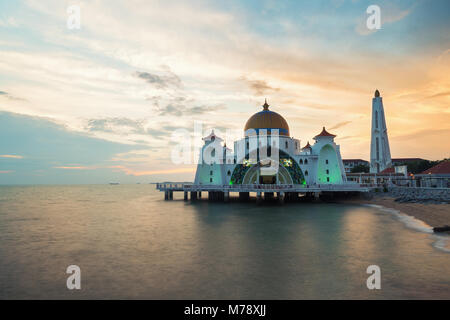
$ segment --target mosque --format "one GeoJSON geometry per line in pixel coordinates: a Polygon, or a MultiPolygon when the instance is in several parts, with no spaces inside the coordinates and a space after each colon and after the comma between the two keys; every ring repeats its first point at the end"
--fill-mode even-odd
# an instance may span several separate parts
{"type": "Polygon", "coordinates": [[[312,146],[308,141],[303,147],[300,140],[291,137],[288,123],[280,114],[269,109],[269,104],[265,101],[263,109],[250,117],[244,126],[244,138],[234,142],[234,151],[228,148],[221,138],[212,131],[209,135],[203,138],[204,143],[202,147],[195,177],[194,185],[250,185],[254,184],[299,185],[306,185],[343,184],[347,181],[339,146],[334,141],[335,135],[331,134],[323,127],[322,131],[313,138],[314,142],[312,146]]]}

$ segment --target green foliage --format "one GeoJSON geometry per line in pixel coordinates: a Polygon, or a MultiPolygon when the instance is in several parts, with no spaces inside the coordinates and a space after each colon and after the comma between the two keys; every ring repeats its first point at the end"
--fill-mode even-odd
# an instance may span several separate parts
{"type": "Polygon", "coordinates": [[[368,167],[370,166],[362,165],[358,165],[356,166],[351,169],[351,173],[368,173],[370,168],[368,167]]]}
{"type": "Polygon", "coordinates": [[[438,164],[441,161],[435,161],[422,160],[413,162],[405,164],[402,165],[407,165],[408,171],[414,174],[418,174],[438,164]]]}

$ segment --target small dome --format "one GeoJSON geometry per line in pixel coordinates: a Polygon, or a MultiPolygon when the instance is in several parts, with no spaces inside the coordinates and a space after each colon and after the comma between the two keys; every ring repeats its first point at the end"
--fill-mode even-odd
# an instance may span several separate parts
{"type": "Polygon", "coordinates": [[[279,135],[290,136],[289,127],[287,121],[279,114],[275,112],[269,110],[269,106],[266,101],[263,106],[263,110],[251,116],[246,123],[244,131],[251,129],[255,129],[258,134],[260,129],[267,129],[269,135],[271,129],[279,129],[279,135]]]}

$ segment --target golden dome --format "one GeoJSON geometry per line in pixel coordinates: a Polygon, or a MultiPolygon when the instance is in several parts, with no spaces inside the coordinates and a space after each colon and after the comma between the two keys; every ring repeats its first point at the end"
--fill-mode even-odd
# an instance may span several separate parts
{"type": "MultiPolygon", "coordinates": [[[[244,131],[251,129],[255,129],[258,134],[260,129],[279,129],[279,135],[289,136],[289,127],[287,121],[279,114],[275,112],[268,110],[269,106],[266,101],[263,106],[263,110],[257,113],[250,117],[246,123],[244,131]]],[[[270,134],[270,130],[268,130],[267,133],[270,134]]]]}

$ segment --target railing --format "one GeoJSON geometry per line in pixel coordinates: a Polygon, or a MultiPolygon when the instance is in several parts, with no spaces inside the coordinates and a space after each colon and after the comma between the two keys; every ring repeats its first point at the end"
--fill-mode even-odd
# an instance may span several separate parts
{"type": "Polygon", "coordinates": [[[373,184],[316,184],[311,185],[295,184],[251,184],[229,185],[207,185],[179,183],[157,183],[155,187],[159,190],[167,190],[165,189],[184,191],[196,191],[200,189],[206,191],[210,190],[213,191],[217,190],[220,191],[230,191],[237,190],[241,191],[276,190],[284,191],[295,190],[303,190],[340,191],[361,189],[376,188],[382,187],[381,185],[373,184]]]}
{"type": "Polygon", "coordinates": [[[411,189],[430,190],[449,191],[450,193],[450,188],[446,187],[433,187],[415,186],[403,186],[395,185],[391,185],[387,187],[389,188],[387,189],[411,189]]]}

